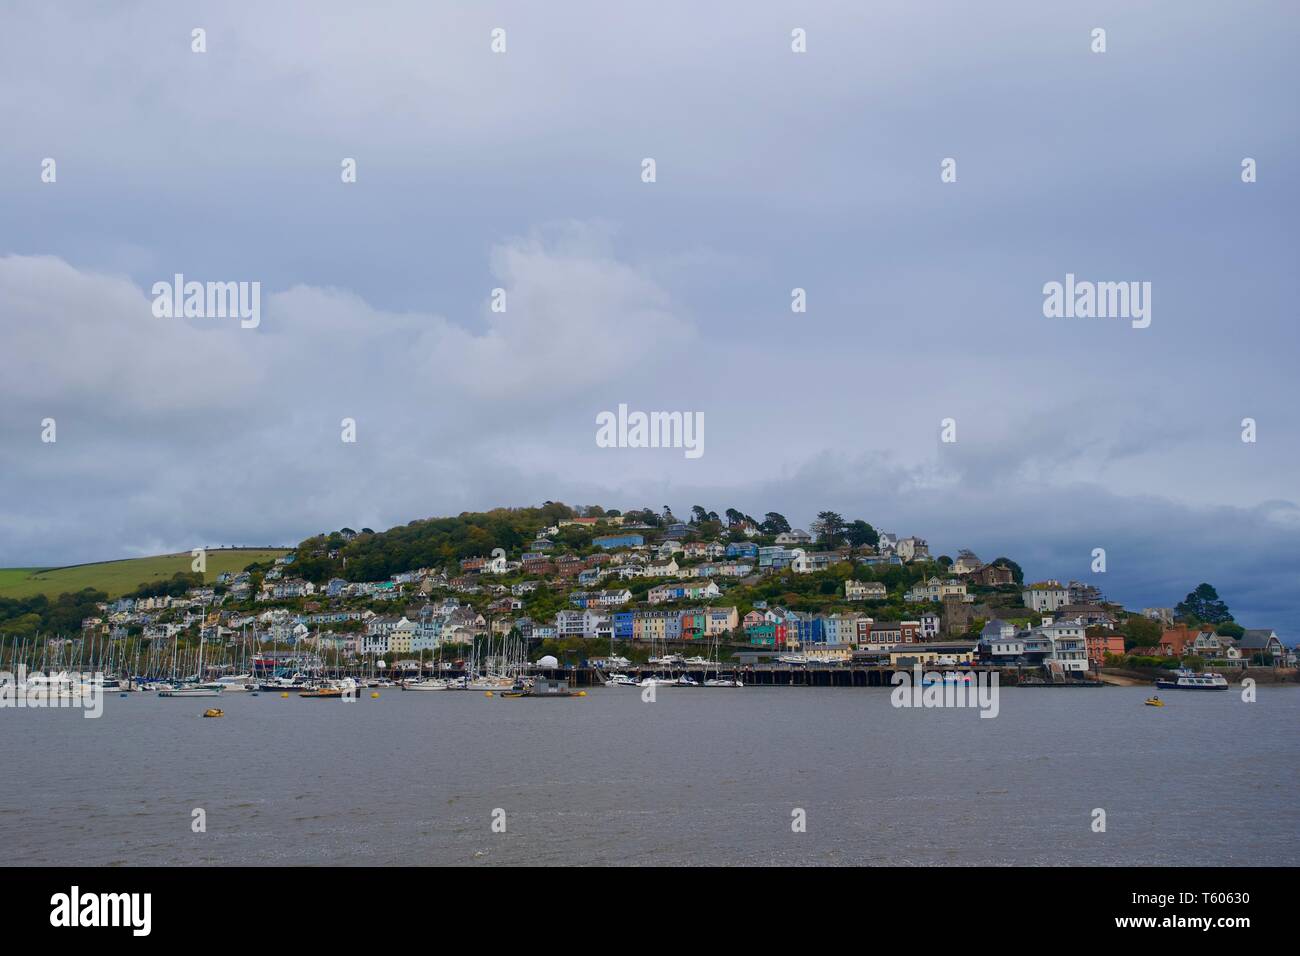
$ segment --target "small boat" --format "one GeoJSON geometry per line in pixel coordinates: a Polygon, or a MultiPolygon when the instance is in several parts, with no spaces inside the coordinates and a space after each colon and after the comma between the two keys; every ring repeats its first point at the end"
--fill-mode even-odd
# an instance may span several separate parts
{"type": "Polygon", "coordinates": [[[676,686],[699,686],[697,681],[686,674],[682,674],[675,679],[672,683],[676,686]]]}
{"type": "Polygon", "coordinates": [[[206,718],[217,718],[224,717],[224,710],[213,708],[205,711],[202,716],[206,718]]]}
{"type": "Polygon", "coordinates": [[[1227,690],[1229,685],[1225,677],[1221,674],[1210,672],[1197,673],[1188,668],[1179,668],[1174,673],[1173,679],[1157,679],[1156,686],[1160,689],[1193,690],[1227,690]]]}
{"type": "Polygon", "coordinates": [[[742,681],[738,679],[722,678],[717,678],[706,679],[703,684],[704,687],[731,688],[738,688],[744,686],[742,681]]]}
{"type": "Polygon", "coordinates": [[[629,686],[633,687],[638,686],[636,680],[626,674],[618,673],[613,673],[608,676],[604,683],[605,687],[610,687],[629,686]]]}
{"type": "Polygon", "coordinates": [[[1144,702],[1146,706],[1161,707],[1165,706],[1164,702],[1157,697],[1153,696],[1154,697],[1147,698],[1144,702]]]}

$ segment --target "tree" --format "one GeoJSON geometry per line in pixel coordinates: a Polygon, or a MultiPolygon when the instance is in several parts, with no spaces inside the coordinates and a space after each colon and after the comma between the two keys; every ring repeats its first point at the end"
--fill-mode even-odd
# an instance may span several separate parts
{"type": "Polygon", "coordinates": [[[841,515],[832,511],[818,512],[817,518],[812,527],[821,542],[826,543],[835,543],[844,536],[844,520],[841,515]]]}
{"type": "Polygon", "coordinates": [[[1234,621],[1230,621],[1219,624],[1216,630],[1216,634],[1234,639],[1240,639],[1244,634],[1244,627],[1234,621]]]}
{"type": "Polygon", "coordinates": [[[1214,587],[1207,583],[1202,583],[1175,607],[1175,614],[1180,617],[1200,622],[1216,624],[1232,621],[1232,616],[1225,602],[1220,599],[1214,587]]]}
{"type": "Polygon", "coordinates": [[[692,515],[690,523],[697,525],[702,524],[709,519],[708,512],[701,505],[696,505],[691,508],[692,515]]]}
{"type": "Polygon", "coordinates": [[[858,518],[850,523],[844,530],[845,536],[853,547],[858,548],[865,546],[875,547],[879,540],[879,534],[870,524],[858,518]]]}
{"type": "Polygon", "coordinates": [[[791,526],[784,516],[775,512],[769,512],[765,514],[765,519],[759,526],[761,531],[767,534],[778,534],[788,532],[792,530],[791,526]]]}
{"type": "Polygon", "coordinates": [[[728,508],[724,513],[728,527],[733,527],[741,523],[744,519],[743,513],[734,508],[728,508]]]}
{"type": "Polygon", "coordinates": [[[1155,646],[1159,641],[1162,635],[1162,627],[1154,621],[1139,614],[1133,614],[1128,617],[1123,626],[1125,633],[1125,650],[1130,651],[1136,647],[1146,647],[1155,646]]]}

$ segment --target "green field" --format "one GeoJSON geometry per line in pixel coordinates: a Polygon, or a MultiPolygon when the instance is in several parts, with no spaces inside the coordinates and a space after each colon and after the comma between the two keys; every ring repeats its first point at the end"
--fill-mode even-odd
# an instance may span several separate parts
{"type": "MultiPolygon", "coordinates": [[[[189,572],[193,558],[189,552],[175,554],[97,563],[56,569],[0,568],[0,597],[20,598],[42,593],[53,599],[63,592],[73,592],[89,587],[107,592],[111,599],[133,590],[141,584],[169,578],[177,572],[189,572]]],[[[286,553],[286,549],[215,549],[207,552],[205,579],[210,583],[222,571],[240,571],[250,563],[268,561],[286,553]]]]}

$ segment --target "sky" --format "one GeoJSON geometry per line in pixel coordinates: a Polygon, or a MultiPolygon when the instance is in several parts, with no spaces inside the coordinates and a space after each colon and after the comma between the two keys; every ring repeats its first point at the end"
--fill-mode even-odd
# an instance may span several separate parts
{"type": "Polygon", "coordinates": [[[1241,622],[1300,640],[1300,443],[1297,421],[1297,46],[1300,12],[1293,3],[741,3],[575,3],[473,3],[122,3],[109,8],[5,5],[0,49],[0,566],[50,566],[227,544],[282,544],[340,526],[386,528],[415,518],[545,502],[783,514],[804,528],[825,508],[929,541],[933,553],[1013,556],[1031,578],[1086,579],[1129,607],[1172,606],[1201,581],[1213,583],[1241,622]],[[187,280],[261,283],[261,322],[155,316],[152,287],[180,272],[187,280]],[[1070,273],[1082,280],[1151,283],[1151,320],[1044,316],[1044,285],[1070,273]],[[704,450],[599,447],[596,415],[619,408],[703,414],[704,450]],[[791,311],[794,288],[806,290],[807,311],[791,311]],[[1106,572],[1092,571],[1094,548],[1106,549],[1106,572]],[[356,182],[342,182],[343,160],[356,160],[356,182]],[[1242,182],[1243,159],[1255,160],[1256,182],[1242,182]],[[505,289],[505,312],[492,311],[492,289],[505,289]]]}

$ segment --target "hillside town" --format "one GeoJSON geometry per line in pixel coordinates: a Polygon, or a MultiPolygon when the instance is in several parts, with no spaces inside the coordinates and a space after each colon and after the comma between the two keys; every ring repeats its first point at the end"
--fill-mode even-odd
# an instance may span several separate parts
{"type": "Polygon", "coordinates": [[[619,654],[636,659],[694,644],[719,648],[730,657],[812,664],[941,662],[1033,668],[1067,679],[1126,658],[1178,662],[1192,657],[1221,668],[1254,663],[1294,663],[1294,654],[1271,629],[1189,620],[1167,607],[1132,612],[1106,600],[1097,584],[1050,580],[1024,583],[1019,565],[1007,557],[985,562],[971,550],[932,558],[925,538],[852,528],[834,513],[823,512],[811,534],[772,512],[764,524],[730,510],[725,520],[698,507],[689,522],[665,515],[566,511],[514,548],[502,544],[437,565],[410,567],[374,581],[321,573],[324,566],[349,572],[348,548],[383,536],[347,529],[312,539],[266,566],[219,574],[213,583],[105,601],[83,624],[83,633],[111,640],[134,636],[153,642],[181,641],[312,654],[335,662],[427,660],[488,639],[516,639],[535,652],[559,654],[574,662],[619,654]]]}

